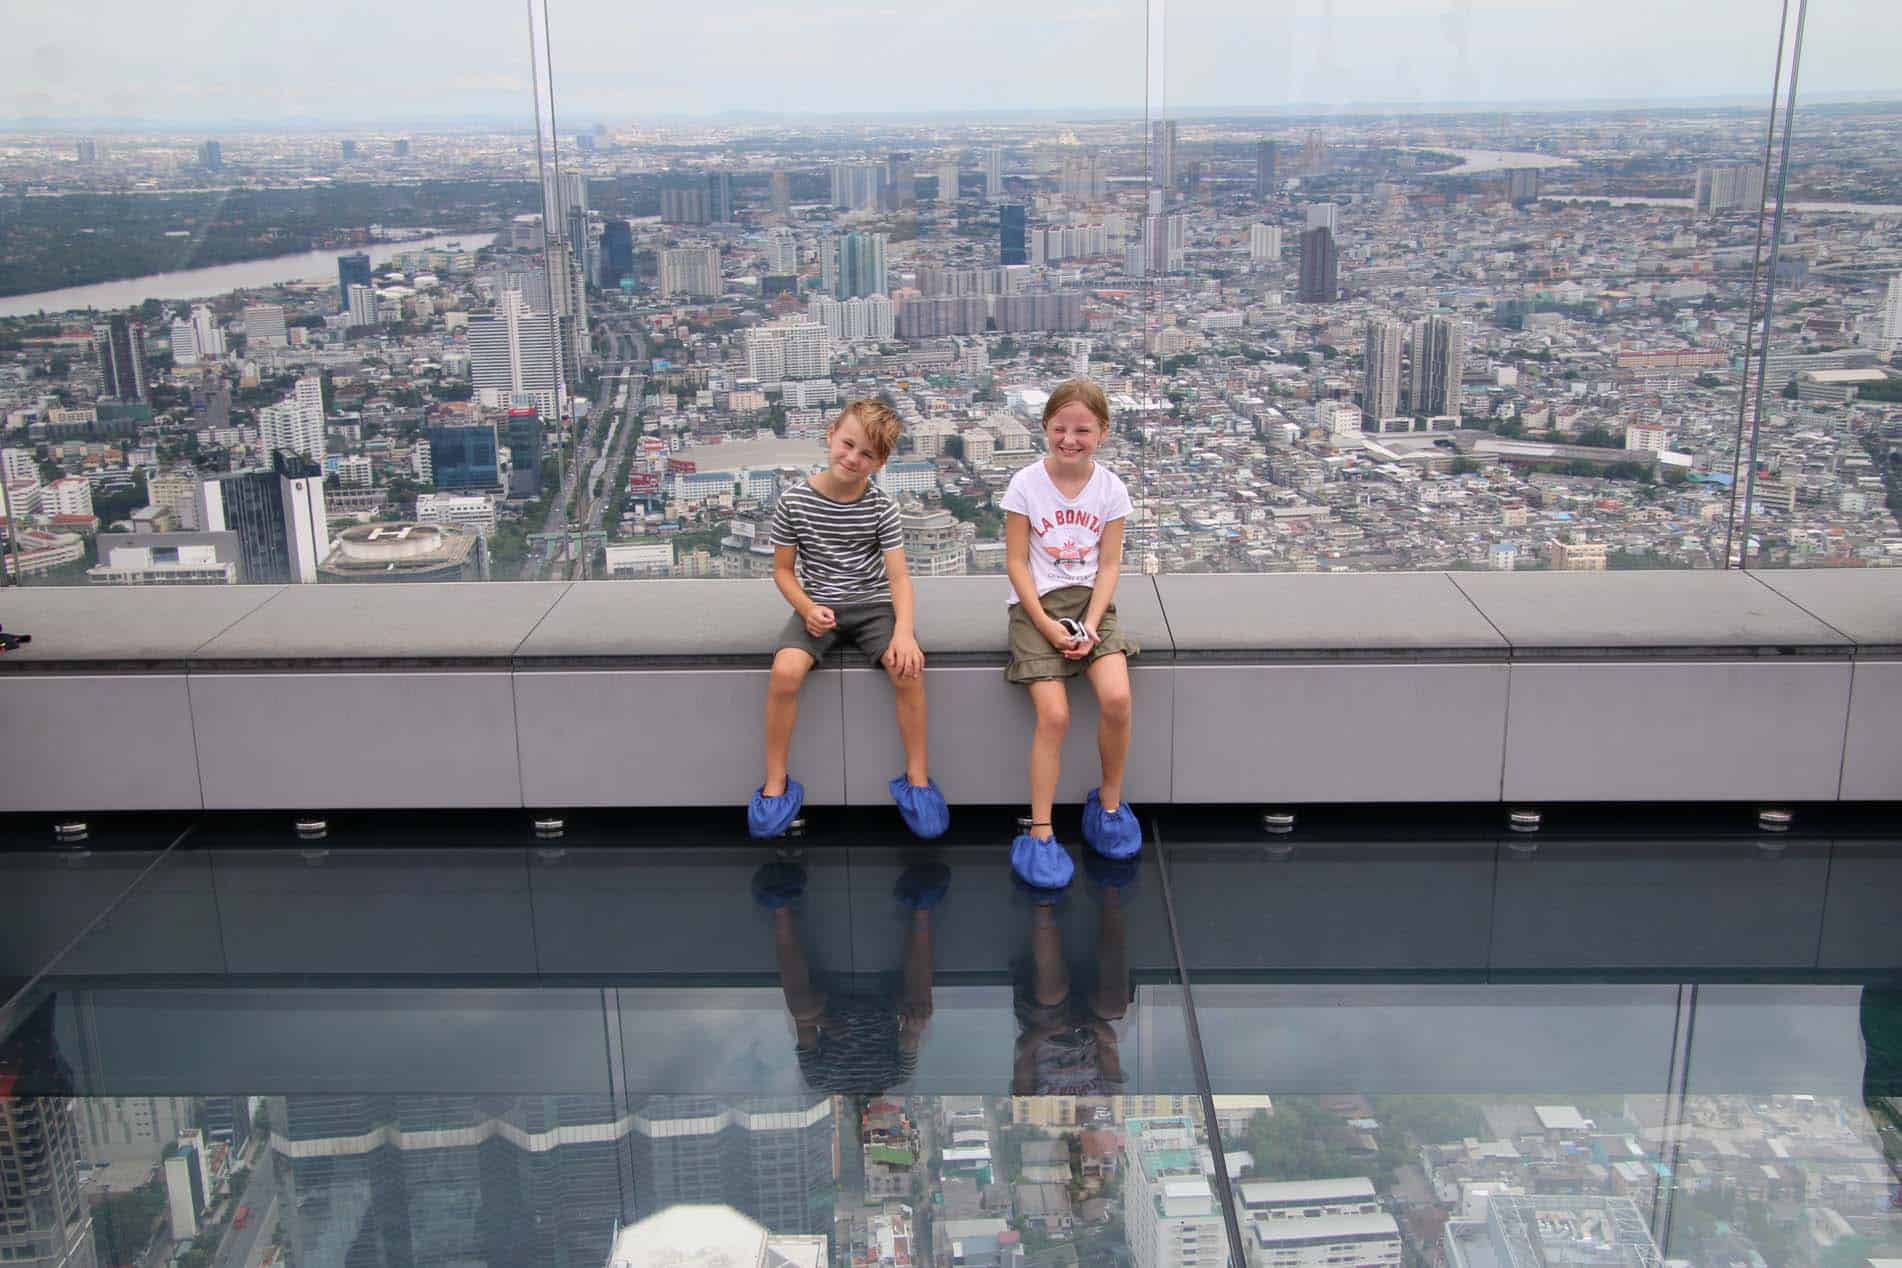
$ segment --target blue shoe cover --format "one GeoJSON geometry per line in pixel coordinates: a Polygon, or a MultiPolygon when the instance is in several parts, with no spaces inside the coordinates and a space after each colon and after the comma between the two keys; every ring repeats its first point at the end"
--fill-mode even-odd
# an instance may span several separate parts
{"type": "Polygon", "coordinates": [[[754,838],[767,839],[783,835],[803,807],[804,789],[799,782],[788,776],[786,790],[782,795],[770,797],[763,795],[763,786],[755,793],[748,807],[748,832],[754,838]]]}
{"type": "Polygon", "coordinates": [[[949,813],[947,805],[934,779],[922,787],[912,785],[904,773],[889,781],[888,786],[906,824],[912,833],[921,839],[930,840],[942,835],[948,829],[949,813]]]}
{"type": "Polygon", "coordinates": [[[1075,868],[1067,852],[1053,837],[1041,839],[1025,831],[1014,838],[1011,849],[1012,871],[1026,884],[1037,890],[1062,890],[1070,884],[1075,868]]]}
{"type": "Polygon", "coordinates": [[[901,904],[915,911],[934,909],[948,891],[950,871],[941,861],[908,866],[899,876],[894,887],[894,896],[901,904]]]}
{"type": "Polygon", "coordinates": [[[776,861],[763,865],[754,872],[751,885],[754,900],[762,909],[775,910],[784,907],[804,896],[807,879],[805,869],[799,865],[782,861],[776,861]]]}
{"type": "Polygon", "coordinates": [[[1100,804],[1099,790],[1093,789],[1087,796],[1082,818],[1083,835],[1092,849],[1109,859],[1128,859],[1138,854],[1142,846],[1142,829],[1131,806],[1126,801],[1120,804],[1115,812],[1105,812],[1100,804]]]}

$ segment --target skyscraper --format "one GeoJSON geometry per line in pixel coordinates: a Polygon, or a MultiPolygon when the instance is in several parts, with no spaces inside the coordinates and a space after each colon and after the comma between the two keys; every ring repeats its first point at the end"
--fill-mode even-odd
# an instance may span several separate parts
{"type": "Polygon", "coordinates": [[[542,491],[541,462],[543,431],[541,421],[536,408],[530,406],[509,408],[502,440],[510,451],[511,469],[509,496],[519,498],[537,498],[542,491]]]}
{"type": "Polygon", "coordinates": [[[1063,197],[1089,203],[1102,202],[1105,191],[1102,163],[1099,153],[1092,152],[1067,156],[1063,159],[1057,192],[1063,197]]]}
{"type": "Polygon", "coordinates": [[[98,158],[97,140],[82,138],[76,142],[76,157],[78,162],[82,164],[91,164],[96,162],[98,158]]]}
{"type": "Polygon", "coordinates": [[[395,158],[407,158],[411,156],[411,142],[407,139],[397,139],[393,144],[392,151],[395,158]]]}
{"type": "Polygon", "coordinates": [[[684,294],[693,297],[711,298],[721,294],[723,285],[718,250],[708,247],[662,249],[659,253],[658,289],[662,295],[684,294]]]}
{"type": "MultiPolygon", "coordinates": [[[[261,446],[267,461],[276,452],[295,453],[321,466],[326,455],[325,417],[323,408],[321,379],[314,375],[299,378],[292,395],[275,405],[263,407],[259,412],[261,446]]],[[[368,290],[359,286],[358,292],[368,290]]]]}
{"type": "Polygon", "coordinates": [[[340,142],[340,156],[342,161],[347,163],[355,160],[358,152],[358,146],[356,140],[346,139],[340,142]]]}
{"type": "Polygon", "coordinates": [[[611,290],[619,287],[623,279],[631,277],[634,273],[632,232],[629,223],[625,219],[615,218],[604,222],[601,243],[601,262],[600,283],[602,289],[611,290]]]}
{"type": "Polygon", "coordinates": [[[209,171],[214,171],[222,169],[222,154],[220,142],[214,140],[208,140],[201,143],[198,148],[197,155],[199,166],[209,171]]]}
{"type": "Polygon", "coordinates": [[[1005,266],[1028,264],[1026,216],[1027,210],[1023,203],[1000,204],[1000,263],[1005,266]]]}
{"type": "Polygon", "coordinates": [[[880,196],[887,173],[884,164],[867,162],[835,162],[831,170],[831,203],[834,208],[845,210],[874,210],[879,207],[880,196]]]}
{"type": "Polygon", "coordinates": [[[886,188],[890,210],[902,211],[914,207],[916,203],[916,180],[912,154],[908,152],[896,152],[887,156],[887,173],[886,188]]]}
{"type": "Polygon", "coordinates": [[[709,192],[707,185],[693,181],[691,177],[676,175],[663,178],[660,191],[660,213],[663,221],[674,224],[704,224],[710,221],[709,192]]]}
{"type": "Polygon", "coordinates": [[[207,476],[199,488],[201,528],[208,532],[236,532],[239,543],[239,581],[244,584],[316,583],[318,564],[329,550],[322,470],[305,459],[277,454],[271,467],[207,476]]]}
{"type": "Polygon", "coordinates": [[[589,344],[589,320],[584,271],[574,246],[562,241],[551,241],[547,247],[547,260],[552,273],[550,291],[555,313],[561,319],[562,347],[566,376],[571,381],[579,378],[581,360],[585,357],[589,344]]]}
{"type": "Polygon", "coordinates": [[[950,205],[955,203],[959,196],[959,168],[955,162],[941,162],[936,167],[937,191],[936,198],[939,205],[950,205]]]}
{"type": "Polygon", "coordinates": [[[93,344],[100,371],[102,395],[128,402],[145,400],[148,390],[145,366],[144,326],[122,314],[110,317],[106,323],[93,326],[93,344]]]}
{"type": "Polygon", "coordinates": [[[1003,196],[1002,174],[1003,151],[1001,146],[993,145],[986,152],[985,183],[985,193],[988,200],[995,201],[1003,196]]]}
{"type": "Polygon", "coordinates": [[[1414,322],[1412,329],[1412,358],[1408,410],[1416,416],[1458,415],[1460,411],[1460,381],[1464,366],[1465,340],[1464,329],[1456,317],[1432,316],[1414,322]]]}
{"type": "Polygon", "coordinates": [[[1309,204],[1306,209],[1306,225],[1308,229],[1325,228],[1338,237],[1339,231],[1339,205],[1331,201],[1323,201],[1309,204]]]}
{"type": "Polygon", "coordinates": [[[379,316],[376,291],[370,286],[353,284],[348,288],[347,307],[349,326],[360,327],[377,325],[379,316]]]}
{"type": "Polygon", "coordinates": [[[1761,204],[1765,193],[1765,172],[1762,164],[1750,162],[1724,162],[1700,165],[1696,171],[1695,210],[1698,214],[1715,214],[1727,210],[1755,208],[1761,204]]]}
{"type": "Polygon", "coordinates": [[[1282,229],[1277,225],[1255,224],[1250,227],[1249,248],[1251,263],[1271,263],[1279,260],[1282,250],[1282,229]]]}
{"type": "Polygon", "coordinates": [[[1257,143],[1255,149],[1256,164],[1255,181],[1255,197],[1259,200],[1269,199],[1277,189],[1278,144],[1274,141],[1264,140],[1257,143]]]}
{"type": "Polygon", "coordinates": [[[1174,188],[1177,176],[1177,122],[1173,120],[1160,120],[1153,123],[1150,154],[1151,188],[1167,191],[1174,188]]]}
{"type": "Polygon", "coordinates": [[[369,255],[365,251],[339,256],[337,260],[338,267],[340,312],[349,308],[349,292],[352,285],[367,287],[371,285],[371,263],[369,255]]]}
{"type": "Polygon", "coordinates": [[[261,346],[288,346],[288,330],[283,306],[275,304],[255,304],[246,306],[243,311],[243,324],[247,343],[254,348],[261,346]]]}
{"type": "Polygon", "coordinates": [[[1222,1211],[1208,1182],[1196,1162],[1196,1136],[1189,1118],[1132,1118],[1125,1122],[1126,1229],[1131,1260],[1136,1268],[1219,1268],[1229,1260],[1222,1211]]]}
{"type": "Polygon", "coordinates": [[[1506,190],[1508,201],[1515,206],[1522,206],[1537,200],[1540,192],[1541,174],[1539,168],[1516,168],[1508,171],[1506,175],[1506,190]]]}
{"type": "Polygon", "coordinates": [[[828,241],[827,250],[832,257],[829,289],[834,297],[841,300],[855,297],[887,293],[886,253],[887,234],[855,232],[834,237],[828,241]]]}
{"type": "Polygon", "coordinates": [[[1890,277],[1887,289],[1883,309],[1881,336],[1887,352],[1892,355],[1897,352],[1902,352],[1902,272],[1890,277]]]}
{"type": "Polygon", "coordinates": [[[565,389],[566,378],[555,356],[555,325],[546,311],[531,308],[519,291],[506,290],[500,293],[494,314],[469,320],[467,332],[472,384],[484,405],[505,407],[514,393],[532,393],[543,418],[557,418],[557,395],[565,389]]]}
{"type": "Polygon", "coordinates": [[[1325,227],[1315,227],[1304,231],[1301,241],[1301,260],[1298,303],[1333,303],[1338,297],[1338,251],[1332,231],[1325,227]]]}
{"type": "Polygon", "coordinates": [[[1376,421],[1397,415],[1399,407],[1402,352],[1405,330],[1400,322],[1376,317],[1368,321],[1365,328],[1363,407],[1366,417],[1376,421]]]}
{"type": "Polygon", "coordinates": [[[734,218],[733,180],[732,173],[724,170],[715,170],[707,173],[708,213],[711,221],[717,223],[731,222],[734,218]]]}
{"type": "Polygon", "coordinates": [[[78,1102],[70,1094],[50,1096],[15,1095],[17,1074],[0,1069],[0,1178],[0,1258],[12,1268],[96,1268],[91,1212],[78,1177],[79,1143],[77,1126],[78,1102]]]}
{"type": "Polygon", "coordinates": [[[784,216],[790,212],[791,204],[791,174],[783,170],[774,170],[770,176],[769,191],[770,208],[773,214],[784,216]]]}

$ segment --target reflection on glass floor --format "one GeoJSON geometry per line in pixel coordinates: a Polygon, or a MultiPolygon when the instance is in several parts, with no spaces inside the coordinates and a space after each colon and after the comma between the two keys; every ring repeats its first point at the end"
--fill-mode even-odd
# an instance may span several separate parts
{"type": "MultiPolygon", "coordinates": [[[[1525,980],[1525,966],[1559,954],[1510,913],[1485,925],[1483,943],[1518,940],[1496,981],[1428,945],[1425,974],[1382,958],[1410,937],[1404,889],[1459,943],[1451,917],[1485,902],[1551,903],[1542,867],[1584,892],[1573,916],[1688,865],[1690,845],[1665,841],[1636,864],[1604,842],[1575,842],[1529,862],[1482,840],[1305,842],[1293,857],[1203,836],[1148,850],[1133,875],[1088,866],[1058,904],[1039,903],[1011,884],[1003,848],[973,839],[930,849],[827,836],[785,857],[684,834],[664,847],[631,848],[579,834],[537,851],[446,828],[343,827],[301,853],[251,825],[204,823],[184,845],[100,839],[91,858],[3,855],[14,879],[58,900],[0,932],[0,947],[63,949],[4,1015],[1,1156],[37,1195],[0,1232],[10,1262],[264,1265],[713,1263],[862,1265],[1862,1264],[1902,1255],[1897,1173],[1902,1003],[1892,986],[1752,979],[1718,934],[1690,926],[1645,948],[1675,968],[1712,956],[1706,980],[1590,968],[1598,980],[1525,980]],[[1183,947],[1202,1047],[1193,1045],[1176,942],[1183,947]],[[1385,911],[1365,937],[1341,928],[1385,911]]],[[[1750,872],[1721,845],[1701,859],[1705,907],[1721,920],[1770,878],[1789,892],[1841,865],[1869,884],[1888,855],[1812,841],[1750,872]]],[[[1761,936],[1782,939],[1807,899],[1762,907],[1761,936]]]]}

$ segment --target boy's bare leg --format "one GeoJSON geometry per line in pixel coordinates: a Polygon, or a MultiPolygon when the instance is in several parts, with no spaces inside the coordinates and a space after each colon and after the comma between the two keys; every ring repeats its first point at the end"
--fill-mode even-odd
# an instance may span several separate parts
{"type": "Polygon", "coordinates": [[[765,796],[780,796],[786,792],[790,746],[797,719],[799,691],[814,662],[809,654],[797,648],[783,648],[775,655],[770,676],[765,715],[765,772],[763,791],[765,796]]]}
{"type": "Polygon", "coordinates": [[[1113,812],[1119,808],[1131,736],[1132,701],[1126,655],[1119,653],[1101,656],[1085,670],[1098,696],[1100,717],[1098,739],[1102,774],[1099,797],[1103,810],[1113,812]]]}
{"type": "Polygon", "coordinates": [[[906,756],[906,777],[913,786],[923,787],[930,780],[927,758],[927,712],[923,678],[902,678],[887,670],[894,689],[896,718],[906,756]]]}
{"type": "Polygon", "coordinates": [[[1061,750],[1069,721],[1067,689],[1064,680],[1039,680],[1028,685],[1037,714],[1029,763],[1031,817],[1035,824],[1030,830],[1032,835],[1046,839],[1054,834],[1050,825],[1054,796],[1061,770],[1061,750]]]}

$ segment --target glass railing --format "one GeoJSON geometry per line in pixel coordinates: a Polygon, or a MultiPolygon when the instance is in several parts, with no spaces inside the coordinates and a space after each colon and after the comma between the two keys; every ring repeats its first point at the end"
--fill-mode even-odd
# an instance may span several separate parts
{"type": "Polygon", "coordinates": [[[1571,815],[1531,840],[1452,817],[1345,811],[1269,835],[1239,816],[1168,814],[1138,861],[1114,866],[1084,853],[1076,883],[1055,902],[1015,887],[1003,851],[974,839],[901,847],[871,818],[825,819],[784,849],[730,848],[695,820],[569,819],[558,836],[503,815],[331,817],[322,828],[257,817],[115,825],[46,852],[42,824],[10,821],[3,970],[16,975],[0,1019],[0,1109],[15,1132],[0,1159],[54,1197],[8,1226],[8,1236],[105,1263],[636,1263],[717,1243],[806,1263],[1512,1263],[1510,1246],[1631,1264],[1880,1262],[1900,1245],[1902,1007],[1886,901],[1902,864],[1886,829],[1845,815],[1773,841],[1706,812],[1571,815]]]}
{"type": "MultiPolygon", "coordinates": [[[[764,575],[773,500],[823,461],[821,436],[847,399],[889,397],[908,431],[876,480],[901,503],[909,565],[927,575],[1002,571],[1002,490],[1043,449],[1040,404],[1060,379],[1086,373],[1110,391],[1114,434],[1101,453],[1136,494],[1126,546],[1131,568],[1160,572],[1869,566],[1902,562],[1895,509],[1902,199],[1895,111],[1872,53],[1902,36],[1887,10],[1855,24],[1806,9],[1562,15],[1491,24],[1446,4],[1390,14],[1246,10],[1190,0],[1133,0],[1067,16],[983,4],[956,23],[840,11],[772,36],[804,70],[796,91],[774,69],[737,67],[724,35],[753,18],[721,8],[647,17],[640,48],[670,47],[667,88],[625,84],[623,34],[553,2],[492,23],[361,121],[347,94],[306,101],[286,68],[309,51],[269,24],[234,35],[229,58],[250,68],[163,129],[92,117],[90,96],[13,135],[0,170],[12,207],[0,305],[10,569],[34,584],[187,584],[764,575]],[[1678,51],[1716,25],[1724,36],[1688,69],[1678,51]],[[913,69],[867,76],[864,48],[913,69]]],[[[76,79],[47,58],[21,84],[32,100],[67,101],[76,79]]],[[[149,57],[142,33],[107,29],[87,40],[149,57]]]]}

